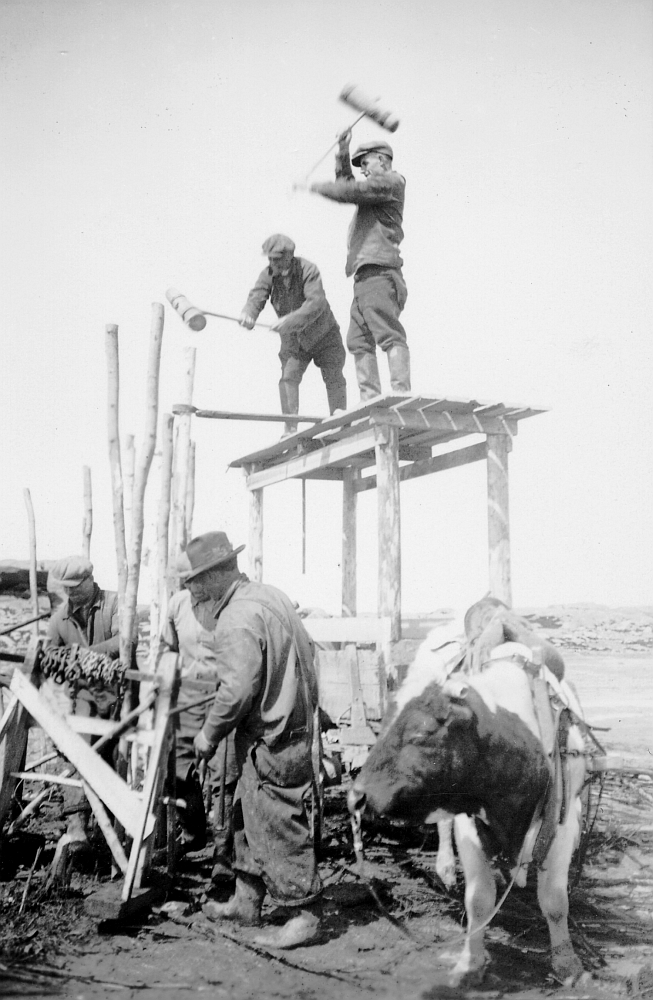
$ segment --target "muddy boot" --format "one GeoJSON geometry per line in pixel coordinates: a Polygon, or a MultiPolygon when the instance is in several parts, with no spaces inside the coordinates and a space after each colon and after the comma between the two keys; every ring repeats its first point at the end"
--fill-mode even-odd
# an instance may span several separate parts
{"type": "Polygon", "coordinates": [[[347,406],[346,382],[341,384],[325,384],[329,409],[331,416],[339,411],[345,411],[347,406]]]}
{"type": "Polygon", "coordinates": [[[285,949],[311,944],[317,941],[321,935],[321,924],[323,905],[320,899],[300,909],[283,925],[258,935],[254,939],[254,943],[266,947],[285,949]]]}
{"type": "Polygon", "coordinates": [[[261,878],[243,873],[238,873],[236,880],[236,888],[234,896],[225,903],[218,903],[210,900],[202,906],[202,911],[207,918],[217,921],[224,920],[237,922],[249,926],[259,926],[261,922],[261,909],[266,890],[264,882],[261,878]]]}
{"type": "Polygon", "coordinates": [[[381,394],[381,385],[379,372],[376,355],[371,353],[360,353],[354,355],[356,375],[360,393],[361,401],[365,401],[377,395],[381,394]]]}
{"type": "MultiPolygon", "coordinates": [[[[282,378],[279,382],[279,390],[282,414],[297,414],[299,410],[299,384],[282,378]]],[[[284,426],[284,431],[281,440],[295,433],[298,426],[296,422],[287,421],[284,426]]]]}
{"type": "Polygon", "coordinates": [[[214,851],[213,857],[214,865],[211,875],[211,881],[215,884],[222,884],[231,882],[236,878],[231,866],[233,849],[233,803],[235,784],[227,783],[224,788],[224,803],[222,803],[222,793],[214,794],[212,813],[213,820],[212,824],[214,851]]]}
{"type": "Polygon", "coordinates": [[[394,392],[411,392],[410,367],[410,353],[408,347],[404,345],[396,345],[387,350],[387,355],[390,375],[391,387],[394,392]]]}
{"type": "Polygon", "coordinates": [[[203,850],[207,841],[207,829],[205,809],[201,785],[196,771],[193,767],[185,780],[177,779],[177,796],[185,801],[186,806],[178,809],[177,857],[182,857],[189,853],[203,850]]]}
{"type": "Polygon", "coordinates": [[[67,825],[66,835],[70,853],[73,854],[84,852],[90,850],[87,829],[88,813],[81,811],[69,814],[67,825]]]}

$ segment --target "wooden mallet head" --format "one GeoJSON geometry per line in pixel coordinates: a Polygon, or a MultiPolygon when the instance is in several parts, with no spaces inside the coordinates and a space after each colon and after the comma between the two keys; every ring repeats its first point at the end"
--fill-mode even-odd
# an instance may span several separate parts
{"type": "Polygon", "coordinates": [[[173,288],[169,288],[166,292],[166,296],[169,302],[182,319],[193,331],[198,332],[205,328],[207,322],[205,314],[193,306],[188,299],[177,290],[173,288]]]}
{"type": "Polygon", "coordinates": [[[378,99],[374,99],[363,93],[359,87],[354,85],[346,85],[339,96],[340,100],[375,122],[389,132],[395,132],[399,126],[399,120],[393,113],[379,105],[378,99]]]}

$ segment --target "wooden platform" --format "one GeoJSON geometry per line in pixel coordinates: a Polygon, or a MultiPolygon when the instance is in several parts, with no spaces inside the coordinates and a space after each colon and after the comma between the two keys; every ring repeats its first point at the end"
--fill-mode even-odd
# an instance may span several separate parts
{"type": "MultiPolygon", "coordinates": [[[[512,438],[518,433],[518,421],[547,411],[540,408],[433,395],[389,394],[379,396],[344,413],[323,420],[265,448],[233,460],[229,466],[246,470],[248,490],[258,489],[291,478],[344,480],[346,468],[361,470],[375,465],[379,427],[397,428],[399,462],[406,463],[400,470],[401,481],[486,458],[485,443],[433,456],[433,448],[470,435],[507,435],[512,438]]],[[[360,476],[355,488],[357,492],[376,486],[376,475],[360,476]]],[[[209,415],[210,411],[198,411],[197,415],[209,415]]]]}

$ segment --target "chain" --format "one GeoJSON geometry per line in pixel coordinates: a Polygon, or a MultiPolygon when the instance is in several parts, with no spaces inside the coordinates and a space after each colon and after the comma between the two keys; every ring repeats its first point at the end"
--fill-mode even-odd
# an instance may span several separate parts
{"type": "Polygon", "coordinates": [[[43,678],[51,678],[58,684],[68,683],[75,694],[79,687],[91,686],[117,689],[122,696],[126,684],[124,675],[125,669],[120,659],[112,659],[108,654],[82,648],[77,643],[70,646],[50,648],[43,652],[39,660],[39,668],[43,678]]]}

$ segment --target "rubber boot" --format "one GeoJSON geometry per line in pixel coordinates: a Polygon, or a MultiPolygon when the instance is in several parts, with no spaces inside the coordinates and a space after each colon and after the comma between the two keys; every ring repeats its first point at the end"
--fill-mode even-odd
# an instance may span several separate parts
{"type": "MultiPolygon", "coordinates": [[[[299,410],[299,383],[282,379],[279,382],[279,390],[282,414],[297,414],[299,410]]],[[[297,422],[287,421],[284,426],[284,433],[281,439],[293,435],[297,430],[297,422]]]]}
{"type": "Polygon", "coordinates": [[[177,848],[178,856],[182,857],[189,853],[203,850],[207,841],[207,829],[205,808],[202,790],[196,770],[193,766],[189,771],[187,779],[177,779],[177,795],[186,802],[186,806],[178,808],[178,827],[177,848]]]}
{"type": "Polygon", "coordinates": [[[392,390],[396,392],[411,392],[410,366],[410,355],[409,348],[404,345],[394,345],[387,352],[391,386],[392,390]]]}
{"type": "Polygon", "coordinates": [[[225,903],[219,903],[209,900],[202,908],[202,912],[211,920],[219,921],[224,920],[237,922],[247,926],[259,926],[261,922],[261,909],[266,890],[262,878],[239,872],[236,878],[236,887],[234,895],[225,903]]]}
{"type": "Polygon", "coordinates": [[[321,924],[323,908],[322,900],[320,899],[300,909],[283,925],[258,935],[254,939],[254,943],[266,947],[288,949],[313,943],[318,940],[321,934],[321,924]]]}
{"type": "Polygon", "coordinates": [[[214,865],[211,875],[211,882],[216,883],[233,882],[235,875],[232,870],[231,863],[233,848],[233,801],[235,789],[235,783],[227,783],[224,788],[224,805],[221,801],[222,797],[220,790],[214,795],[212,811],[212,825],[214,849],[213,859],[214,865]]]}
{"type": "Polygon", "coordinates": [[[381,394],[381,385],[379,372],[376,355],[372,353],[360,353],[354,355],[356,375],[360,393],[361,401],[365,401],[377,395],[381,394]]]}

